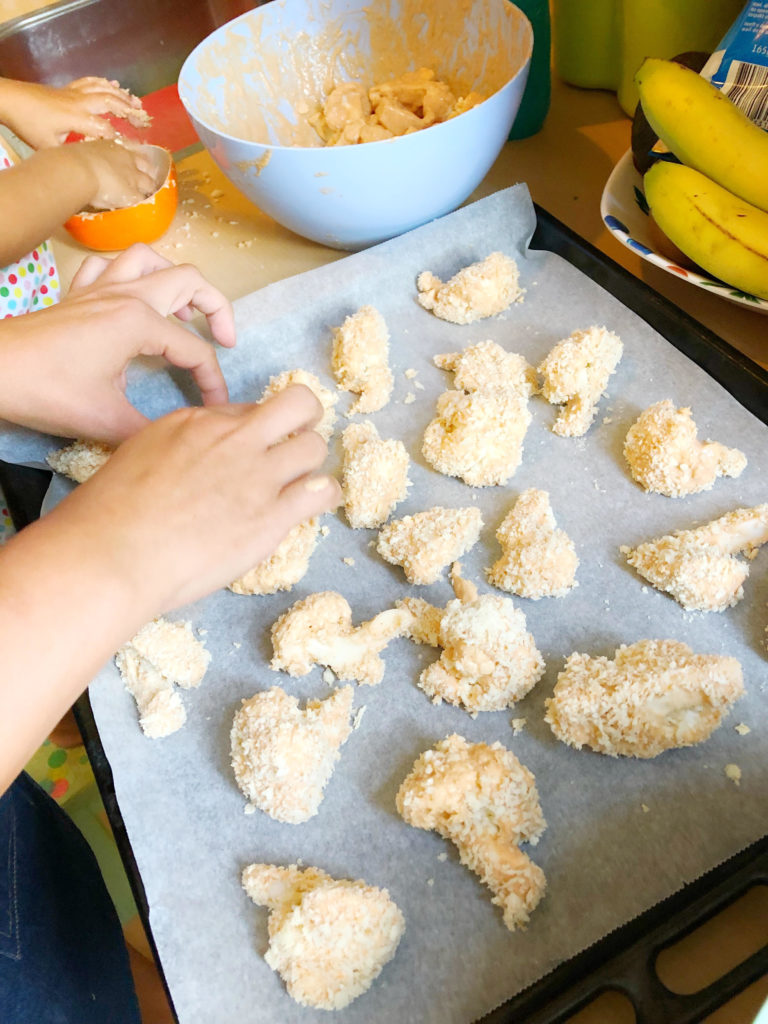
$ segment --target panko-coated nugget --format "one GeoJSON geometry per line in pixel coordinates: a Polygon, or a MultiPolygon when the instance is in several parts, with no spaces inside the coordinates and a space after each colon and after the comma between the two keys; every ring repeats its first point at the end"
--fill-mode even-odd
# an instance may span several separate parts
{"type": "Polygon", "coordinates": [[[668,749],[690,746],[708,739],[735,702],[744,693],[741,664],[735,658],[712,655],[696,655],[686,644],[673,640],[644,640],[628,646],[622,646],[615,652],[614,660],[577,653],[571,654],[558,678],[552,698],[547,699],[545,719],[558,739],[578,749],[585,745],[603,754],[651,758],[668,749]]]}
{"type": "Polygon", "coordinates": [[[545,597],[562,597],[577,584],[575,575],[579,562],[573,543],[563,530],[557,528],[547,491],[530,488],[521,494],[496,531],[496,536],[502,548],[502,556],[486,571],[489,582],[507,592],[535,600],[545,597]]]}
{"type": "Polygon", "coordinates": [[[514,474],[522,459],[523,443],[531,418],[525,391],[503,386],[487,386],[469,393],[450,389],[438,397],[436,416],[426,428],[421,451],[428,463],[441,473],[459,478],[469,485],[479,487],[505,484],[514,474]]]}
{"type": "Polygon", "coordinates": [[[186,722],[186,713],[174,683],[187,689],[199,686],[212,657],[201,641],[194,636],[190,622],[172,622],[160,617],[147,624],[115,654],[115,660],[126,689],[135,697],[141,729],[149,738],[161,738],[174,732],[186,722]]]}
{"type": "Polygon", "coordinates": [[[629,563],[657,589],[667,592],[687,610],[722,611],[736,604],[743,596],[743,583],[749,573],[749,565],[735,556],[743,552],[748,559],[754,557],[758,547],[768,541],[768,503],[751,508],[739,508],[699,527],[648,541],[633,549],[622,547],[629,563]]]}
{"type": "Polygon", "coordinates": [[[325,387],[315,375],[302,369],[290,370],[271,377],[262,397],[262,401],[281,392],[291,385],[301,384],[307,387],[314,393],[324,410],[322,418],[313,428],[327,443],[332,435],[336,419],[335,406],[338,400],[337,394],[325,387]]]}
{"type": "Polygon", "coordinates": [[[369,421],[349,425],[341,435],[344,455],[342,487],[346,515],[352,528],[375,528],[384,523],[399,502],[405,498],[408,486],[408,472],[410,461],[405,446],[398,440],[380,438],[375,425],[369,421]]]}
{"type": "Polygon", "coordinates": [[[576,330],[569,337],[557,343],[537,369],[543,379],[541,391],[547,402],[564,405],[552,428],[553,432],[561,436],[578,437],[587,432],[597,412],[597,404],[622,356],[623,346],[619,337],[604,327],[593,326],[585,330],[576,330]]]}
{"type": "Polygon", "coordinates": [[[256,595],[273,594],[282,590],[290,590],[307,572],[310,558],[316,547],[319,530],[319,518],[315,517],[292,528],[271,555],[246,573],[228,585],[228,589],[240,595],[256,595]]]}
{"type": "Polygon", "coordinates": [[[368,885],[361,881],[336,880],[317,868],[282,867],[266,864],[251,864],[243,870],[242,886],[255,904],[269,908],[268,924],[269,946],[264,959],[283,978],[289,995],[301,1005],[327,1010],[340,1010],[368,990],[386,964],[394,955],[405,928],[403,915],[386,890],[368,885]]]}
{"type": "Polygon", "coordinates": [[[461,735],[453,734],[420,755],[399,790],[396,799],[397,809],[406,822],[415,827],[435,831],[456,844],[462,863],[469,867],[494,894],[492,903],[502,908],[505,926],[511,930],[524,927],[544,894],[546,883],[544,872],[519,849],[520,842],[537,843],[546,826],[539,802],[534,777],[502,744],[468,743],[461,735]]]}
{"type": "Polygon", "coordinates": [[[238,786],[250,802],[276,820],[288,823],[303,823],[317,814],[327,784],[339,758],[339,749],[351,733],[350,717],[353,698],[352,686],[336,689],[327,699],[310,701],[301,709],[297,698],[276,687],[243,701],[234,717],[231,733],[231,763],[238,786]]]}
{"type": "Polygon", "coordinates": [[[374,306],[366,305],[353,315],[347,316],[342,325],[333,329],[332,367],[337,383],[342,390],[354,392],[361,395],[349,410],[349,414],[377,412],[388,403],[393,389],[393,376],[388,362],[389,354],[389,333],[382,315],[374,306]]]}
{"type": "Polygon", "coordinates": [[[501,313],[514,302],[522,299],[523,294],[518,282],[519,274],[515,260],[496,250],[483,260],[464,267],[445,283],[429,271],[420,272],[417,282],[419,304],[439,318],[455,324],[467,324],[501,313]]]}
{"type": "Polygon", "coordinates": [[[105,464],[116,449],[102,442],[77,440],[64,447],[48,454],[46,460],[51,468],[78,483],[83,483],[105,464]]]}
{"type": "Polygon", "coordinates": [[[491,339],[468,346],[460,352],[437,354],[433,360],[438,367],[454,373],[454,388],[469,392],[490,386],[511,387],[528,396],[537,392],[538,388],[536,371],[523,356],[506,350],[491,339]]]}
{"type": "Polygon", "coordinates": [[[624,452],[632,477],[647,492],[653,492],[672,497],[679,497],[710,489],[719,476],[738,477],[747,464],[746,455],[737,449],[727,447],[717,442],[697,440],[697,430],[690,408],[676,408],[670,399],[656,403],[645,409],[628,431],[624,445],[624,452]]]}
{"type": "Polygon", "coordinates": [[[430,509],[389,522],[380,531],[377,543],[377,551],[388,562],[402,566],[407,579],[413,584],[428,584],[436,581],[445,567],[455,561],[474,546],[478,539],[483,524],[481,513],[476,507],[450,508],[436,506],[430,509]]]}

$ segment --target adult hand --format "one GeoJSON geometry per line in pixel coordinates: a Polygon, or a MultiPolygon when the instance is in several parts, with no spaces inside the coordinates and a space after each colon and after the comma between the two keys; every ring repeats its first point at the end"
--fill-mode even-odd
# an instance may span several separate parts
{"type": "Polygon", "coordinates": [[[84,77],[59,88],[41,84],[0,78],[0,121],[8,126],[22,140],[35,149],[47,148],[62,144],[71,132],[94,138],[112,139],[116,135],[115,128],[103,115],[111,114],[138,127],[146,126],[150,121],[139,99],[120,87],[118,83],[97,77],[84,77]]]}
{"type": "Polygon", "coordinates": [[[232,309],[226,298],[191,265],[174,265],[146,246],[137,245],[112,260],[90,256],[75,277],[70,295],[56,307],[0,322],[0,416],[16,423],[56,435],[100,440],[116,445],[144,427],[148,420],[130,404],[125,394],[127,365],[139,355],[161,356],[173,365],[190,370],[199,387],[204,405],[224,404],[229,394],[213,348],[205,341],[168,319],[169,314],[186,321],[196,309],[206,316],[215,340],[229,348],[236,343],[232,309]]]}

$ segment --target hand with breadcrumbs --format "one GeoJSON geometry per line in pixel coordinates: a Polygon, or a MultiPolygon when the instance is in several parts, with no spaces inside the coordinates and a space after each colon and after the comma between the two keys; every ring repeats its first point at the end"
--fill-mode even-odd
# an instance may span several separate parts
{"type": "Polygon", "coordinates": [[[124,120],[136,127],[145,127],[151,122],[139,99],[113,81],[98,77],[83,77],[60,87],[0,78],[0,122],[6,125],[20,138],[35,150],[63,144],[71,132],[92,138],[114,138],[117,130],[103,115],[109,114],[124,120]]]}
{"type": "Polygon", "coordinates": [[[236,344],[233,316],[229,301],[191,265],[176,266],[145,245],[135,245],[113,260],[97,256],[87,258],[75,277],[68,298],[57,306],[3,322],[0,349],[0,417],[49,434],[118,444],[147,424],[147,418],[131,405],[125,394],[127,365],[137,356],[161,356],[172,365],[191,371],[205,405],[222,404],[228,400],[226,385],[212,345],[166,317],[188,320],[196,310],[205,314],[214,340],[227,348],[236,344]]]}

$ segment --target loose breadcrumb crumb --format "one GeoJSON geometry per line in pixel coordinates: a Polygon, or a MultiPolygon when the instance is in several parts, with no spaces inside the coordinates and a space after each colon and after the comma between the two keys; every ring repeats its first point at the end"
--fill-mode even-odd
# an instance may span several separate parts
{"type": "Polygon", "coordinates": [[[735,730],[740,736],[744,736],[750,733],[751,731],[750,727],[744,723],[740,723],[735,726],[735,730]]]}
{"type": "Polygon", "coordinates": [[[656,403],[645,410],[630,428],[625,439],[624,452],[632,477],[647,492],[653,492],[672,497],[679,497],[710,489],[718,476],[739,477],[747,463],[746,456],[740,451],[712,441],[698,442],[696,425],[693,420],[690,408],[676,408],[670,399],[656,403]]]}
{"type": "Polygon", "coordinates": [[[739,786],[742,778],[742,772],[739,766],[733,763],[725,764],[724,773],[728,779],[732,781],[737,786],[739,786]]]}
{"type": "Polygon", "coordinates": [[[713,655],[697,655],[684,643],[674,640],[644,640],[616,650],[614,660],[577,653],[571,654],[557,680],[552,698],[547,699],[545,719],[558,739],[578,749],[585,745],[603,754],[651,758],[669,749],[690,746],[708,739],[744,691],[741,665],[736,658],[713,655]]]}
{"type": "Polygon", "coordinates": [[[339,749],[351,733],[350,717],[353,699],[353,688],[345,685],[323,700],[309,701],[302,711],[297,698],[276,686],[243,702],[234,717],[231,732],[231,762],[237,784],[249,802],[276,820],[294,824],[306,821],[317,814],[327,784],[339,758],[339,749]]]}
{"type": "Polygon", "coordinates": [[[454,324],[467,324],[501,313],[513,303],[522,299],[523,294],[519,286],[519,273],[515,260],[496,250],[483,260],[464,267],[445,283],[428,270],[420,273],[417,280],[418,302],[425,309],[433,312],[435,316],[454,324]]]}
{"type": "Polygon", "coordinates": [[[405,928],[403,915],[386,890],[367,885],[362,881],[335,880],[321,870],[313,867],[302,870],[296,865],[282,867],[266,864],[252,864],[243,869],[242,886],[255,904],[269,908],[268,924],[269,944],[265,957],[267,964],[283,978],[289,995],[301,1005],[327,1010],[342,1009],[370,988],[386,964],[394,955],[405,928]]]}
{"type": "Polygon", "coordinates": [[[492,902],[502,908],[505,926],[511,930],[525,926],[544,893],[546,882],[543,872],[518,847],[521,842],[537,843],[546,826],[539,803],[534,775],[500,744],[471,743],[454,733],[420,755],[398,792],[396,799],[397,809],[406,822],[415,827],[436,831],[456,845],[462,863],[475,872],[494,894],[492,902]]]}

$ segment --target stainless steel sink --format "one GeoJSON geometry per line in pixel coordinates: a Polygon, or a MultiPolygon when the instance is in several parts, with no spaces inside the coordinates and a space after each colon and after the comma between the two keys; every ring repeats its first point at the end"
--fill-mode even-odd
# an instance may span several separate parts
{"type": "Polygon", "coordinates": [[[85,75],[97,75],[116,80],[136,94],[143,95],[175,82],[182,63],[194,46],[217,27],[259,4],[248,0],[64,0],[37,12],[16,18],[0,25],[0,76],[59,85],[85,75]]]}

